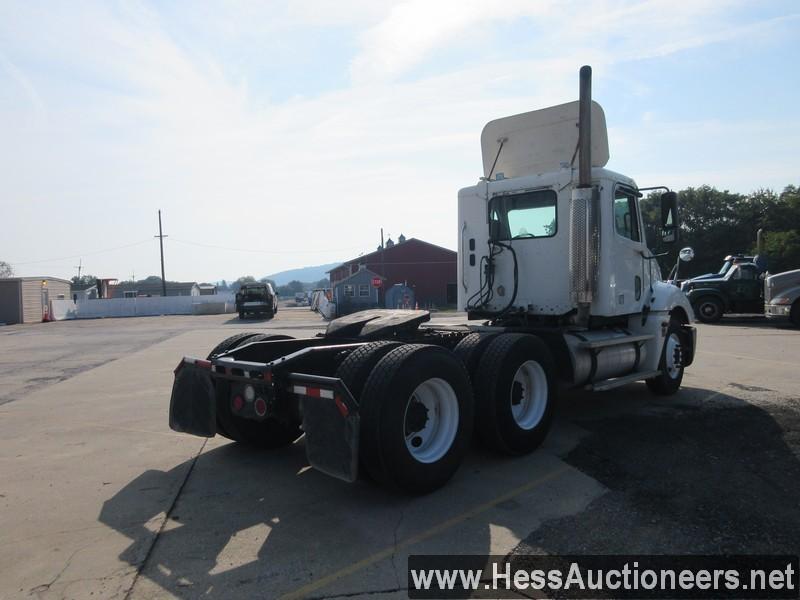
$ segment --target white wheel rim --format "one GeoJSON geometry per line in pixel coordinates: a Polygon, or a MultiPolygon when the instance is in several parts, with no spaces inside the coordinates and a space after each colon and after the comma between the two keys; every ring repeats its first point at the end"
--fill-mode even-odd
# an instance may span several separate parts
{"type": "Polygon", "coordinates": [[[517,370],[513,380],[510,399],[512,416],[519,427],[526,430],[532,429],[538,425],[546,410],[548,399],[548,382],[543,368],[537,361],[529,360],[522,364],[517,370]]]}
{"type": "Polygon", "coordinates": [[[431,378],[420,384],[408,399],[404,414],[404,430],[406,447],[413,458],[419,462],[428,464],[438,461],[449,451],[457,434],[459,421],[459,407],[456,394],[451,385],[441,378],[431,378]],[[421,426],[416,432],[410,430],[421,426]],[[424,416],[424,425],[421,424],[424,416]]]}
{"type": "Polygon", "coordinates": [[[667,375],[672,379],[676,379],[679,375],[682,368],[682,351],[679,337],[674,332],[666,339],[665,358],[665,366],[667,375]]]}

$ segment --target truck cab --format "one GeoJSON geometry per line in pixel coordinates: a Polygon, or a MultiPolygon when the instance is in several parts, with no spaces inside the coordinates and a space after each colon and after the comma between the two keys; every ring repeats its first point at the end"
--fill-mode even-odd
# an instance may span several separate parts
{"type": "Polygon", "coordinates": [[[752,262],[733,262],[723,275],[711,278],[704,277],[693,279],[683,282],[682,287],[693,307],[697,317],[701,322],[708,323],[718,322],[725,313],[760,313],[763,309],[764,301],[762,275],[758,266],[752,262]]]}

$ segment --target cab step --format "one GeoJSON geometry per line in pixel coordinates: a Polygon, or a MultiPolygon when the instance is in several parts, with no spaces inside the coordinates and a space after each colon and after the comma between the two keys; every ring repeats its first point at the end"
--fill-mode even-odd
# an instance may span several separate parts
{"type": "Polygon", "coordinates": [[[655,336],[651,334],[645,334],[641,335],[621,336],[595,340],[591,340],[583,341],[578,344],[578,347],[592,350],[611,346],[634,343],[642,343],[653,339],[655,336]]]}
{"type": "Polygon", "coordinates": [[[586,385],[585,389],[593,391],[605,391],[626,385],[626,384],[654,377],[660,374],[659,370],[653,371],[637,372],[627,375],[608,379],[592,383],[586,385]]]}

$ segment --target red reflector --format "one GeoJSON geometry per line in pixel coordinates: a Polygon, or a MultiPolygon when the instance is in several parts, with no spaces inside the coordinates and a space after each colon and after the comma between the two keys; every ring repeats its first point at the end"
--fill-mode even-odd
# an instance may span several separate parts
{"type": "Polygon", "coordinates": [[[319,398],[320,396],[320,391],[322,391],[318,388],[314,388],[308,387],[306,389],[306,395],[310,397],[315,397],[319,398]]]}
{"type": "Polygon", "coordinates": [[[244,405],[244,400],[241,395],[236,395],[232,400],[232,407],[235,412],[240,412],[244,405]]]}
{"type": "Polygon", "coordinates": [[[338,395],[335,398],[336,405],[343,417],[347,417],[349,413],[348,407],[346,405],[341,399],[338,395]]]}
{"type": "Polygon", "coordinates": [[[208,360],[201,360],[199,359],[195,361],[195,365],[198,367],[205,369],[211,369],[211,362],[208,360]]]}
{"type": "Polygon", "coordinates": [[[272,372],[270,371],[264,371],[263,376],[264,381],[268,382],[272,382],[272,372]]]}
{"type": "Polygon", "coordinates": [[[254,409],[256,413],[259,417],[263,417],[266,413],[267,407],[266,403],[264,399],[259,397],[255,401],[254,405],[254,409]]]}

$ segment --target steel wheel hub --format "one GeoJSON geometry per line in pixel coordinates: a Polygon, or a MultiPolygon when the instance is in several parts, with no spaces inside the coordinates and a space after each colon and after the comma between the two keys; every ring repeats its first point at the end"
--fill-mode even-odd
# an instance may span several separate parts
{"type": "Polygon", "coordinates": [[[404,416],[404,431],[406,448],[414,459],[422,463],[432,463],[438,461],[449,451],[457,434],[459,423],[459,407],[456,394],[451,385],[441,378],[432,378],[423,382],[416,388],[407,401],[404,416]]]}
{"type": "Polygon", "coordinates": [[[512,415],[517,425],[522,429],[529,430],[537,426],[544,415],[548,400],[548,382],[543,368],[537,361],[529,360],[520,365],[515,374],[512,384],[510,401],[512,415]]]}
{"type": "Polygon", "coordinates": [[[676,379],[679,375],[683,367],[682,360],[682,349],[679,337],[676,333],[671,333],[666,342],[665,361],[665,367],[667,375],[672,379],[676,379]]]}

